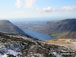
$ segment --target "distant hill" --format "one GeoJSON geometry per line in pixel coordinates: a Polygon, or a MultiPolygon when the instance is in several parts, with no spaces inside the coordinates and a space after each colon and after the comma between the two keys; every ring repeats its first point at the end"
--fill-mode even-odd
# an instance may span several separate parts
{"type": "Polygon", "coordinates": [[[76,38],[76,19],[65,19],[65,20],[51,21],[40,21],[42,22],[38,21],[29,21],[31,22],[27,21],[29,22],[23,21],[24,22],[14,23],[22,29],[25,30],[31,30],[40,32],[50,34],[55,37],[60,38],[76,38]]]}
{"type": "Polygon", "coordinates": [[[11,21],[5,20],[0,20],[0,32],[9,33],[20,34],[24,34],[24,32],[19,28],[10,22],[11,21]]]}
{"type": "Polygon", "coordinates": [[[50,26],[51,24],[50,23],[48,24],[49,21],[22,21],[20,22],[13,22],[13,23],[23,30],[30,30],[39,32],[44,33],[50,34],[49,29],[50,31],[50,26]]]}

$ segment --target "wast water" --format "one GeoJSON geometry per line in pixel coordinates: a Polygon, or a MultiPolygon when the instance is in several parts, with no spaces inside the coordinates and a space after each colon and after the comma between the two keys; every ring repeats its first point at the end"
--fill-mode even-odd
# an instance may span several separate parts
{"type": "Polygon", "coordinates": [[[33,38],[34,38],[38,39],[42,41],[51,40],[53,39],[50,35],[43,33],[38,32],[29,30],[25,30],[24,32],[28,35],[32,37],[33,38]]]}

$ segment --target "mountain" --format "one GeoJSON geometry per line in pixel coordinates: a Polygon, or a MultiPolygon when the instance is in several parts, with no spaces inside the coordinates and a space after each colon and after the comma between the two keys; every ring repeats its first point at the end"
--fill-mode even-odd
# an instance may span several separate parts
{"type": "Polygon", "coordinates": [[[44,33],[51,34],[49,32],[50,28],[50,24],[47,23],[50,21],[21,21],[19,22],[13,22],[13,23],[23,30],[25,31],[26,30],[30,30],[39,32],[44,33]]]}
{"type": "MultiPolygon", "coordinates": [[[[67,54],[70,52],[73,52],[73,56],[76,50],[76,39],[58,39],[43,41],[41,41],[37,39],[31,37],[27,37],[30,35],[26,36],[28,35],[20,35],[25,32],[23,32],[23,31],[16,26],[10,22],[6,20],[1,20],[0,23],[0,28],[1,26],[0,31],[1,29],[0,36],[0,57],[69,57],[67,56],[69,55],[64,55],[64,52],[67,54]],[[15,34],[17,33],[22,33],[20,34],[15,34]],[[6,32],[8,33],[5,33],[6,32]]],[[[49,29],[49,34],[52,34],[50,35],[57,38],[61,37],[62,38],[68,38],[66,37],[71,38],[75,38],[76,36],[76,20],[74,19],[65,19],[67,20],[53,21],[46,22],[46,24],[45,28],[50,28],[49,29]],[[48,27],[47,26],[48,24],[48,27]]],[[[41,22],[41,25],[40,26],[43,24],[41,22]]],[[[35,24],[38,25],[38,24],[39,23],[35,24]]],[[[41,27],[39,27],[40,30],[41,27]]],[[[47,30],[48,29],[44,30],[47,31],[47,30]]]]}
{"type": "Polygon", "coordinates": [[[5,20],[0,20],[0,32],[9,33],[20,34],[24,34],[24,32],[19,28],[10,22],[11,21],[5,20]]]}
{"type": "Polygon", "coordinates": [[[76,36],[76,19],[64,19],[64,20],[50,21],[30,21],[26,22],[28,21],[18,22],[14,23],[20,28],[23,30],[30,30],[44,33],[51,34],[51,36],[58,38],[76,38],[75,34],[76,36]]]}
{"type": "Polygon", "coordinates": [[[50,33],[56,35],[57,38],[76,38],[76,19],[68,19],[64,20],[61,20],[54,23],[53,29],[50,29],[54,32],[50,33]]]}
{"type": "Polygon", "coordinates": [[[64,31],[66,32],[71,31],[76,31],[75,29],[76,27],[76,19],[65,19],[67,20],[63,20],[56,23],[56,27],[57,31],[61,32],[65,32],[64,31]]]}

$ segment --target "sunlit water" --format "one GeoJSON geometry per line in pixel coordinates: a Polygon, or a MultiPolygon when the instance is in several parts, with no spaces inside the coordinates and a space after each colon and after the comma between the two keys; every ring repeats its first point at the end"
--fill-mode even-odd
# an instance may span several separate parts
{"type": "Polygon", "coordinates": [[[43,33],[38,32],[34,31],[26,30],[24,32],[28,35],[32,37],[43,41],[48,40],[52,40],[53,39],[50,35],[43,33]]]}

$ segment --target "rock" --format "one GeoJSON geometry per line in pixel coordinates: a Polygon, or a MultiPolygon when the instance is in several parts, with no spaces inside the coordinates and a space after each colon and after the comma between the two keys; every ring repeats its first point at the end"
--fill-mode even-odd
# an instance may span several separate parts
{"type": "MultiPolygon", "coordinates": [[[[25,39],[24,38],[10,37],[9,36],[7,37],[3,35],[4,37],[2,37],[0,38],[0,54],[5,56],[4,56],[1,57],[57,57],[57,55],[59,56],[62,56],[59,54],[59,51],[69,51],[69,50],[72,50],[70,48],[67,48],[62,46],[58,46],[58,45],[50,45],[46,43],[43,43],[42,41],[39,40],[36,40],[31,38],[28,38],[28,39],[25,37],[25,39]],[[4,38],[6,41],[2,41],[4,38]],[[55,52],[51,51],[53,49],[55,52]],[[56,54],[58,54],[56,55],[56,54]],[[5,54],[5,55],[4,54],[5,54]]],[[[13,35],[14,36],[14,35],[13,35]]]]}

